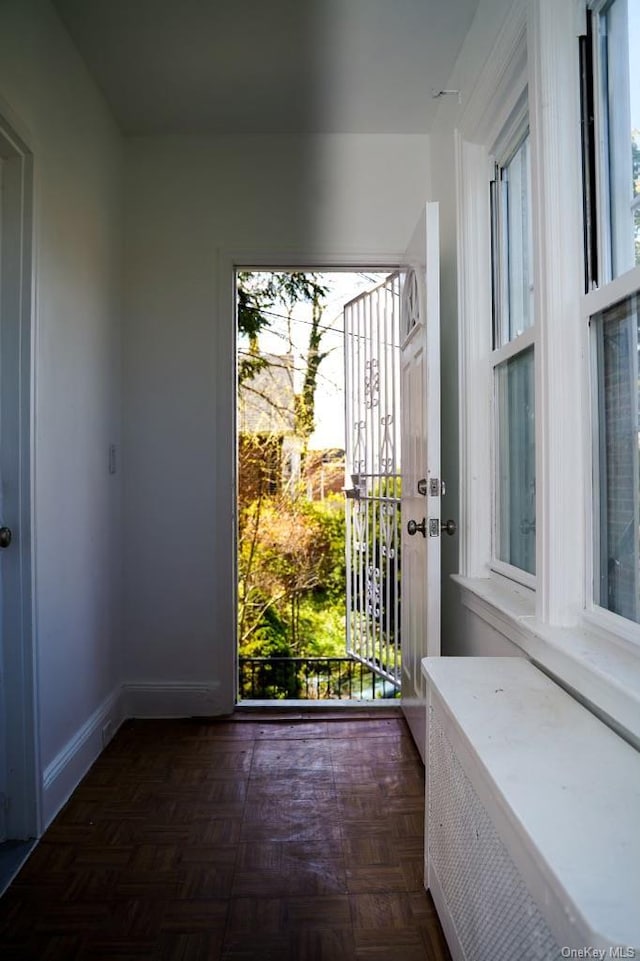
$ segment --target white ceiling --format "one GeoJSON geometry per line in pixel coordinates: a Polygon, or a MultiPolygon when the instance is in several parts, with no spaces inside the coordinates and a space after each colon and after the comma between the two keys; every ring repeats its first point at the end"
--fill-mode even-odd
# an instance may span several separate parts
{"type": "Polygon", "coordinates": [[[310,132],[417,133],[427,132],[437,106],[431,91],[444,87],[479,0],[215,0],[52,0],[124,131],[128,133],[287,133],[310,132]]]}

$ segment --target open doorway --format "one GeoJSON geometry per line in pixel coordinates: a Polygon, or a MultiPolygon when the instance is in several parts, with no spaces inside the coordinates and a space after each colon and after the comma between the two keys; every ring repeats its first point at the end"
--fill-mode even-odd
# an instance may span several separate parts
{"type": "Polygon", "coordinates": [[[373,701],[396,696],[400,685],[399,608],[399,413],[399,275],[376,271],[260,270],[236,271],[237,313],[237,640],[239,701],[373,701]]]}

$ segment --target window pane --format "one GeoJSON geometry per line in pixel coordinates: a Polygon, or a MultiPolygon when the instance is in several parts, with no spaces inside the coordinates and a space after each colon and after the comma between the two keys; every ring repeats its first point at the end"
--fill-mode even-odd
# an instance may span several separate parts
{"type": "Polygon", "coordinates": [[[497,480],[496,503],[497,529],[497,559],[531,573],[535,573],[536,528],[535,499],[535,422],[534,399],[534,350],[529,348],[496,368],[497,438],[497,480]]]}
{"type": "Polygon", "coordinates": [[[513,340],[533,324],[533,283],[530,142],[528,134],[509,161],[498,169],[497,191],[494,196],[493,228],[495,236],[492,246],[497,262],[494,266],[494,345],[498,347],[513,340]]]}
{"type": "Polygon", "coordinates": [[[611,242],[612,276],[618,276],[640,262],[640,3],[636,0],[614,0],[600,17],[600,32],[602,39],[603,78],[606,85],[603,95],[605,120],[605,134],[608,145],[608,176],[611,242]]]}
{"type": "Polygon", "coordinates": [[[514,339],[533,323],[532,300],[532,249],[531,224],[530,156],[528,136],[518,150],[507,167],[508,187],[509,282],[509,340],[514,339]]]}
{"type": "Polygon", "coordinates": [[[594,317],[597,337],[599,446],[599,525],[599,547],[596,559],[596,602],[611,611],[634,621],[640,620],[639,565],[639,533],[640,515],[639,426],[638,351],[640,343],[639,296],[635,294],[594,317]]]}

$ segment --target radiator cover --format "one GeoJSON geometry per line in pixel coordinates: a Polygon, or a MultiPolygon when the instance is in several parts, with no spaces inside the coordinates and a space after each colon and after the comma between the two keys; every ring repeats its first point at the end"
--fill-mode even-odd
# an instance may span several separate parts
{"type": "Polygon", "coordinates": [[[426,875],[454,961],[557,961],[561,956],[640,958],[640,836],[637,813],[640,808],[640,754],[526,659],[515,657],[437,657],[423,659],[422,668],[428,683],[426,875]]]}
{"type": "Polygon", "coordinates": [[[449,937],[451,952],[469,961],[558,961],[560,949],[470,781],[458,760],[445,734],[437,713],[431,706],[429,722],[429,868],[431,885],[436,901],[441,900],[440,912],[447,915],[447,924],[454,929],[453,939],[449,937]]]}

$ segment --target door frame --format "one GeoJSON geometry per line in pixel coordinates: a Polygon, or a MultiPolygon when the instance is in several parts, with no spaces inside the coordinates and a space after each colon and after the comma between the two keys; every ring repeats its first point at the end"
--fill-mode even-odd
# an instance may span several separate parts
{"type": "Polygon", "coordinates": [[[0,356],[0,376],[2,431],[1,466],[5,492],[2,521],[13,529],[13,542],[1,559],[3,599],[0,642],[4,679],[1,705],[3,709],[7,759],[6,792],[8,799],[6,825],[8,838],[25,840],[38,837],[41,830],[41,794],[37,705],[37,663],[34,626],[33,503],[33,350],[32,317],[34,300],[33,241],[33,156],[21,124],[4,102],[0,102],[0,154],[3,164],[2,256],[8,267],[1,293],[0,356]]]}
{"type": "Polygon", "coordinates": [[[236,445],[237,423],[236,398],[236,271],[241,270],[281,271],[288,269],[315,271],[356,272],[364,270],[383,271],[401,269],[404,252],[393,254],[365,253],[361,255],[299,252],[272,249],[266,250],[221,248],[218,252],[216,276],[219,325],[214,370],[215,382],[220,385],[218,395],[218,422],[231,424],[229,443],[217,445],[218,456],[216,461],[214,522],[216,543],[220,545],[219,555],[222,561],[216,573],[216,608],[222,616],[217,628],[230,642],[219,665],[223,690],[221,701],[223,712],[232,713],[238,701],[237,616],[237,468],[236,445]]]}

